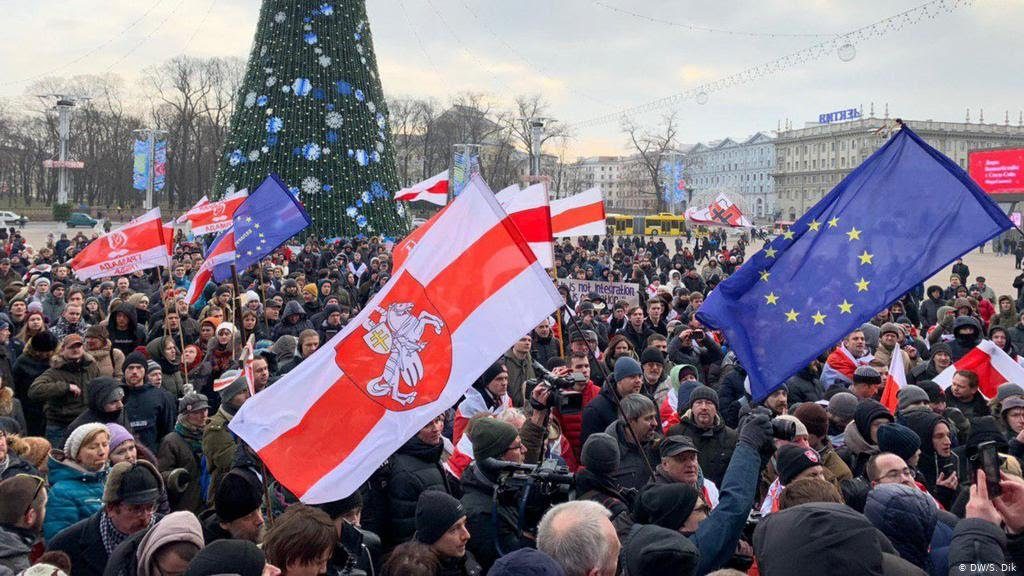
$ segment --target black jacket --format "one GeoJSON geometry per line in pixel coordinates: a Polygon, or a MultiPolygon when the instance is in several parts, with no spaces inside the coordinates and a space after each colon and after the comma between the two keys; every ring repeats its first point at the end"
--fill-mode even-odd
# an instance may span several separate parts
{"type": "Polygon", "coordinates": [[[65,438],[76,428],[84,424],[96,422],[106,424],[115,423],[129,429],[130,425],[127,415],[124,409],[114,413],[104,412],[102,401],[107,398],[113,389],[122,386],[120,382],[107,377],[94,379],[90,384],[87,399],[87,409],[68,425],[65,431],[65,438]]]}
{"type": "Polygon", "coordinates": [[[1006,535],[1000,527],[978,518],[967,518],[958,522],[949,548],[948,559],[951,574],[966,571],[959,568],[962,566],[993,564],[997,567],[1006,561],[1006,535]]]}
{"type": "Polygon", "coordinates": [[[45,425],[44,402],[31,400],[28,396],[28,391],[33,381],[50,367],[48,360],[38,358],[28,353],[23,353],[16,359],[13,370],[13,380],[15,391],[15,395],[22,403],[22,408],[28,428],[27,435],[32,436],[45,436],[45,425]]]}
{"type": "Polygon", "coordinates": [[[448,482],[447,476],[440,463],[444,444],[433,446],[424,443],[417,436],[413,436],[392,456],[390,479],[388,485],[390,520],[392,531],[390,544],[394,545],[411,539],[415,531],[415,520],[416,504],[421,493],[430,489],[443,491],[452,495],[452,488],[448,482]]]}
{"type": "Polygon", "coordinates": [[[144,384],[139,387],[124,386],[125,394],[123,411],[127,415],[131,431],[139,441],[154,453],[158,452],[161,439],[167,434],[173,430],[177,415],[177,404],[173,396],[167,391],[148,384],[144,384]]]}
{"type": "Polygon", "coordinates": [[[614,387],[614,383],[608,382],[602,388],[600,392],[582,411],[582,430],[579,444],[583,445],[591,434],[605,431],[609,425],[618,419],[618,401],[614,387]]]}
{"type": "Polygon", "coordinates": [[[136,309],[127,303],[123,303],[116,308],[111,316],[107,327],[112,347],[122,351],[126,356],[139,346],[143,346],[147,343],[145,329],[138,323],[136,309]],[[124,331],[117,328],[116,318],[119,313],[124,314],[128,319],[128,325],[124,331]]]}
{"type": "Polygon", "coordinates": [[[65,552],[70,558],[75,576],[102,576],[109,559],[109,556],[104,547],[100,531],[100,519],[103,512],[101,510],[59,532],[48,544],[48,551],[58,550],[65,552]]]}
{"type": "Polygon", "coordinates": [[[494,481],[487,477],[474,463],[467,467],[462,476],[461,483],[463,494],[461,500],[467,516],[467,528],[472,536],[467,547],[479,563],[485,574],[499,557],[522,547],[518,531],[517,502],[515,498],[501,497],[496,505],[493,501],[494,481]],[[497,517],[495,517],[495,505],[497,510],[497,517]]]}
{"type": "Polygon", "coordinates": [[[981,340],[983,332],[980,322],[975,318],[971,316],[960,316],[954,320],[952,329],[955,339],[949,342],[952,361],[955,362],[959,360],[978,344],[981,340]],[[956,335],[961,328],[969,326],[974,328],[974,338],[964,338],[956,335]]]}
{"type": "Polygon", "coordinates": [[[632,325],[627,321],[623,327],[617,332],[630,341],[638,356],[642,353],[646,346],[647,337],[655,333],[646,323],[641,327],[640,331],[635,330],[632,325]]]}
{"type": "Polygon", "coordinates": [[[815,402],[822,399],[824,395],[824,390],[821,385],[817,376],[806,366],[785,382],[788,390],[788,401],[790,405],[806,402],[815,402]]]}
{"type": "Polygon", "coordinates": [[[698,451],[698,462],[705,478],[720,486],[738,441],[738,433],[733,429],[725,425],[722,417],[718,416],[712,428],[705,430],[700,428],[693,422],[690,413],[685,413],[678,424],[669,429],[668,435],[682,435],[691,439],[698,451]]]}
{"type": "Polygon", "coordinates": [[[620,458],[618,468],[611,476],[618,485],[627,489],[639,490],[649,482],[653,475],[653,471],[660,463],[660,457],[658,452],[651,441],[644,442],[642,446],[638,446],[627,439],[626,423],[619,421],[615,421],[604,431],[617,440],[620,458]]]}

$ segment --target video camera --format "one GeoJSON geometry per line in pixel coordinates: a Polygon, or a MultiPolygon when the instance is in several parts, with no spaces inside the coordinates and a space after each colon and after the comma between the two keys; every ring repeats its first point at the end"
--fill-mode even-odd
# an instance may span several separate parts
{"type": "Polygon", "coordinates": [[[530,400],[531,407],[536,410],[543,410],[551,408],[557,408],[561,414],[574,414],[582,411],[582,393],[573,389],[578,385],[583,384],[588,380],[583,374],[575,372],[570,373],[564,377],[556,377],[541,364],[535,360],[533,364],[535,371],[540,374],[540,378],[528,380],[526,384],[527,390],[531,390],[537,386],[545,386],[551,391],[546,404],[541,404],[532,398],[530,400]]]}
{"type": "Polygon", "coordinates": [[[478,462],[481,471],[495,479],[494,501],[509,505],[514,504],[518,510],[518,529],[520,537],[525,533],[535,533],[536,527],[544,513],[554,505],[570,501],[575,498],[575,478],[568,468],[560,465],[554,460],[546,460],[541,465],[522,464],[490,458],[478,462]]]}

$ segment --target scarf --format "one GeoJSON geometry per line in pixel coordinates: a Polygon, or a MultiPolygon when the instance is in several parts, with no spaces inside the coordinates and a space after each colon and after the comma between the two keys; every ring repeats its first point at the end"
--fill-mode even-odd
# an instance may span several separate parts
{"type": "Polygon", "coordinates": [[[203,429],[195,429],[185,422],[183,414],[177,418],[174,430],[189,446],[193,453],[201,455],[203,453],[202,446],[203,429]]]}
{"type": "Polygon", "coordinates": [[[100,521],[100,532],[103,545],[108,555],[112,554],[114,549],[131,535],[119,531],[113,524],[106,512],[102,511],[100,521]]]}
{"type": "Polygon", "coordinates": [[[229,346],[222,346],[218,343],[210,352],[212,362],[213,370],[222,372],[230,369],[233,362],[233,352],[229,346]]]}
{"type": "Polygon", "coordinates": [[[10,465],[10,457],[8,453],[0,463],[0,475],[2,475],[10,465]]]}

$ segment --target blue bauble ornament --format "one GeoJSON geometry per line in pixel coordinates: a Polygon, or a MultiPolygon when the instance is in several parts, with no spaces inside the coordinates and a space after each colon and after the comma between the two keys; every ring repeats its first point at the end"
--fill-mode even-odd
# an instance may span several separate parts
{"type": "Polygon", "coordinates": [[[317,35],[312,32],[307,32],[303,38],[305,42],[309,45],[313,45],[317,43],[318,39],[317,35]]]}
{"type": "Polygon", "coordinates": [[[324,3],[319,7],[319,11],[322,15],[327,16],[332,16],[334,12],[334,7],[330,4],[324,3]]]}
{"type": "Polygon", "coordinates": [[[347,82],[342,80],[338,80],[335,84],[337,92],[342,95],[350,95],[352,92],[352,86],[347,82]]]}
{"type": "Polygon", "coordinates": [[[296,96],[305,96],[309,94],[312,89],[312,84],[310,80],[306,78],[296,78],[293,82],[291,88],[296,96]]]}
{"type": "Polygon", "coordinates": [[[387,192],[381,183],[377,181],[373,181],[371,184],[371,192],[374,197],[379,199],[387,196],[387,192]]]}
{"type": "Polygon", "coordinates": [[[346,210],[346,214],[351,218],[355,218],[358,214],[358,212],[356,208],[352,206],[348,206],[346,210]]]}
{"type": "Polygon", "coordinates": [[[327,142],[332,143],[333,143],[337,142],[338,138],[338,136],[337,132],[332,130],[327,132],[326,137],[327,142]]]}
{"type": "Polygon", "coordinates": [[[358,89],[356,89],[354,93],[355,98],[359,101],[361,102],[365,100],[365,96],[362,90],[358,89]]]}
{"type": "Polygon", "coordinates": [[[267,119],[266,124],[266,131],[271,134],[275,134],[279,132],[283,129],[284,122],[281,118],[274,116],[267,119]]]}
{"type": "Polygon", "coordinates": [[[366,226],[368,222],[365,216],[361,215],[360,215],[356,218],[356,222],[358,226],[362,228],[366,226]]]}
{"type": "Polygon", "coordinates": [[[256,103],[259,107],[265,107],[268,102],[268,98],[266,95],[262,95],[257,98],[256,103]]]}
{"type": "Polygon", "coordinates": [[[369,191],[363,191],[361,195],[361,199],[363,203],[368,203],[372,202],[372,199],[370,194],[369,191]]]}

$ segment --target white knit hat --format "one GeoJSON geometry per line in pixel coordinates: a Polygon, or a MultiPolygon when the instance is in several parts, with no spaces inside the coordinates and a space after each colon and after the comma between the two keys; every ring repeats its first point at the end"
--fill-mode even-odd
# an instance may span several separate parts
{"type": "Polygon", "coordinates": [[[107,433],[109,438],[110,433],[105,424],[101,423],[88,423],[79,426],[72,431],[65,443],[64,450],[65,456],[70,459],[75,460],[83,442],[86,438],[99,431],[107,433]]]}

